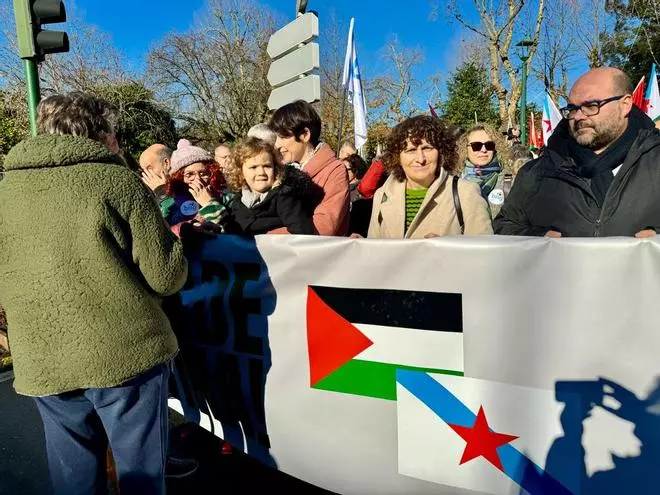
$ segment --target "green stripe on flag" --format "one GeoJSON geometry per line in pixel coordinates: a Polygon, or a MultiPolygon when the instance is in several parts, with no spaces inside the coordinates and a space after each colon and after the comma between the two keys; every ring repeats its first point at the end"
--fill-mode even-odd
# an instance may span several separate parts
{"type": "Polygon", "coordinates": [[[464,372],[458,371],[415,367],[353,359],[349,361],[312,387],[317,389],[390,400],[396,400],[396,370],[400,369],[458,376],[463,376],[464,372]]]}

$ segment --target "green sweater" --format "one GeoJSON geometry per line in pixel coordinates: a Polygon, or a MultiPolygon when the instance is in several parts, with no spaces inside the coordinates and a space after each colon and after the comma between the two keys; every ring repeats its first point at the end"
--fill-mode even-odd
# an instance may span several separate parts
{"type": "Polygon", "coordinates": [[[181,244],[164,222],[152,194],[129,169],[121,165],[117,156],[95,141],[73,136],[40,136],[23,141],[11,150],[5,160],[5,178],[0,183],[0,302],[7,314],[9,340],[14,361],[15,387],[19,393],[35,396],[51,395],[81,388],[101,388],[115,386],[172,358],[178,351],[176,339],[161,306],[161,296],[177,292],[185,283],[187,264],[181,244]]]}
{"type": "Polygon", "coordinates": [[[406,219],[405,230],[407,231],[419,211],[428,191],[428,188],[418,189],[414,189],[406,188],[405,206],[406,210],[406,219]]]}

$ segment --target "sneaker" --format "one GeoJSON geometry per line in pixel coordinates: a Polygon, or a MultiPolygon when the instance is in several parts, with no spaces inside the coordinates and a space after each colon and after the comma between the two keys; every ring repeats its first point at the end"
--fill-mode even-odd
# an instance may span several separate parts
{"type": "Polygon", "coordinates": [[[168,456],[166,460],[165,477],[169,479],[176,479],[188,477],[196,472],[199,466],[198,460],[192,459],[185,459],[168,456]]]}

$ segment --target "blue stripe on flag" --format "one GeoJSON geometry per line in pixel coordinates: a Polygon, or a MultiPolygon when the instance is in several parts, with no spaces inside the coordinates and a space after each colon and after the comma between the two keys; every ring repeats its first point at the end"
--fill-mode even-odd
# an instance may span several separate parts
{"type": "MultiPolygon", "coordinates": [[[[476,420],[476,415],[445,387],[426,373],[407,370],[397,369],[397,381],[430,409],[447,424],[454,424],[466,427],[472,427],[476,420]]],[[[531,495],[574,495],[568,489],[514,447],[508,444],[497,449],[506,475],[531,495]]]]}

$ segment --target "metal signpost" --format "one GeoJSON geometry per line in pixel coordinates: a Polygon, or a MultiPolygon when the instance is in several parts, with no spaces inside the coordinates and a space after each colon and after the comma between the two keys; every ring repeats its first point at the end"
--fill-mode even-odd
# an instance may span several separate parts
{"type": "Polygon", "coordinates": [[[315,72],[320,66],[319,44],[314,42],[319,36],[319,20],[314,12],[306,12],[307,0],[297,0],[297,18],[272,35],[267,46],[267,52],[272,61],[268,74],[268,79],[272,89],[268,102],[269,109],[273,110],[299,99],[312,103],[320,100],[321,92],[320,77],[315,72]]]}

